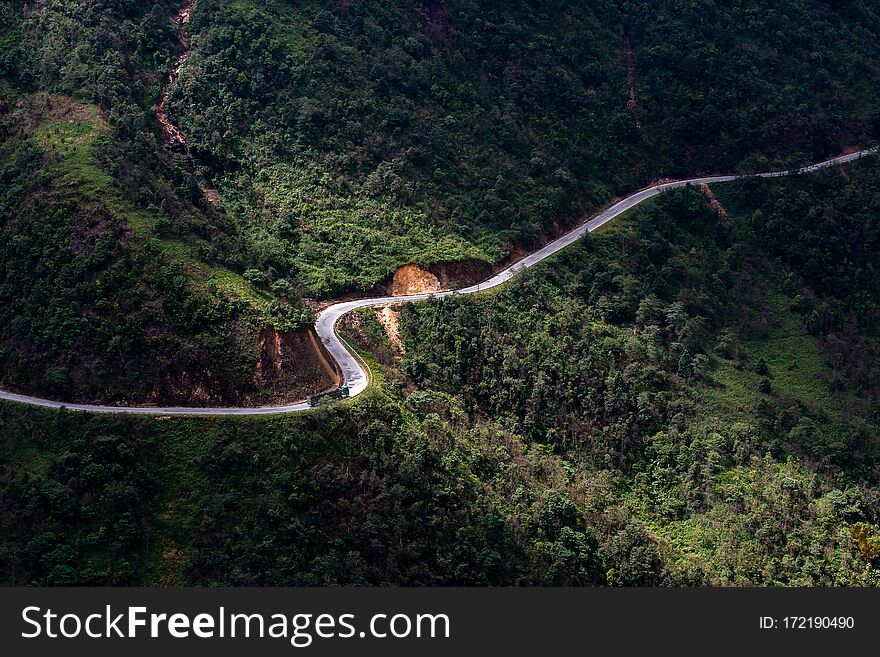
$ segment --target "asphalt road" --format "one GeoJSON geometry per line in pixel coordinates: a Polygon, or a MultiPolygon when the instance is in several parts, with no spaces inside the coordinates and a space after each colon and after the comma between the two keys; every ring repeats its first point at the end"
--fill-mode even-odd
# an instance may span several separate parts
{"type": "MultiPolygon", "coordinates": [[[[369,386],[369,375],[362,364],[347,348],[336,333],[336,324],[341,317],[355,309],[397,303],[405,303],[480,292],[502,285],[524,269],[531,267],[570,245],[586,233],[594,231],[630,209],[665,191],[682,186],[728,182],[738,179],[733,175],[719,175],[664,183],[652,186],[630,195],[564,235],[479,284],[456,290],[425,294],[371,298],[338,303],[325,308],[316,319],[315,330],[326,348],[336,362],[345,385],[349,387],[351,398],[360,394],[369,386]]],[[[302,412],[311,408],[306,401],[289,405],[258,407],[133,407],[68,403],[8,392],[0,391],[0,399],[29,405],[86,412],[152,415],[196,415],[219,416],[268,415],[302,412]]],[[[795,171],[784,171],[756,174],[756,177],[782,177],[798,173],[807,173],[849,162],[878,152],[879,146],[813,164],[795,171]]]]}

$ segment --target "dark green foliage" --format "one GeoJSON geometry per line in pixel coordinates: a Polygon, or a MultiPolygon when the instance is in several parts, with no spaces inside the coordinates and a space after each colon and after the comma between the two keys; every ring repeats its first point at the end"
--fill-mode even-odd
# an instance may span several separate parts
{"type": "Polygon", "coordinates": [[[628,566],[625,559],[607,576],[610,584],[660,583],[659,569],[644,564],[666,562],[677,579],[739,584],[876,582],[876,573],[853,553],[848,523],[875,515],[871,508],[880,474],[880,418],[877,414],[876,260],[876,178],[880,168],[874,160],[843,175],[835,172],[778,183],[747,183],[719,189],[737,216],[721,216],[696,189],[667,194],[605,234],[591,238],[494,294],[407,306],[400,319],[406,350],[402,366],[419,388],[443,390],[460,398],[475,422],[496,422],[532,442],[546,444],[587,472],[610,467],[619,473],[619,485],[665,540],[685,553],[661,556],[651,544],[636,546],[639,529],[611,535],[600,554],[637,554],[638,565],[628,566]],[[832,313],[821,331],[814,328],[810,303],[832,313]],[[786,476],[799,487],[788,502],[777,504],[786,476]],[[777,219],[799,249],[775,238],[770,223],[777,219]],[[755,233],[745,220],[758,206],[765,220],[755,233]],[[846,267],[823,251],[847,252],[846,267]]]}
{"type": "Polygon", "coordinates": [[[155,535],[150,522],[159,486],[157,476],[159,463],[149,451],[154,442],[148,433],[131,434],[129,423],[112,420],[96,425],[60,412],[44,415],[37,426],[34,420],[5,407],[0,410],[0,422],[4,429],[3,461],[7,463],[0,503],[0,527],[4,536],[0,554],[4,584],[67,585],[121,585],[131,582],[144,567],[144,555],[155,535]]]}
{"type": "MultiPolygon", "coordinates": [[[[723,188],[731,217],[720,216],[698,189],[669,194],[495,293],[404,307],[401,328],[407,351],[398,359],[366,312],[344,329],[383,351],[375,388],[357,401],[300,417],[215,420],[87,417],[3,405],[5,487],[0,497],[3,573],[10,583],[104,582],[245,585],[410,584],[807,585],[878,584],[872,539],[877,532],[878,426],[871,384],[843,379],[826,334],[809,335],[800,307],[804,298],[833,301],[770,256],[773,245],[754,233],[744,217],[786,211],[785,201],[802,185],[816,185],[814,211],[832,211],[841,198],[857,198],[870,189],[877,165],[849,170],[849,183],[833,172],[811,181],[723,188]],[[134,507],[118,501],[115,490],[134,481],[143,493],[134,507]],[[761,380],[773,381],[771,389],[757,395],[761,380]]],[[[848,338],[869,341],[852,319],[848,338]]]]}
{"type": "Polygon", "coordinates": [[[255,393],[254,366],[259,359],[260,330],[268,324],[286,332],[301,327],[311,319],[294,286],[283,280],[272,297],[264,274],[255,285],[234,272],[246,270],[232,225],[204,201],[191,175],[168,155],[154,125],[155,66],[164,66],[175,50],[167,19],[176,3],[156,3],[148,13],[140,2],[70,2],[53,3],[51,11],[24,10],[17,4],[3,7],[3,43],[14,42],[0,86],[0,313],[0,379],[4,386],[67,399],[138,402],[160,400],[180,403],[237,402],[255,393]]]}
{"type": "MultiPolygon", "coordinates": [[[[529,502],[509,503],[492,488],[512,485],[503,474],[505,463],[516,455],[493,453],[498,440],[484,430],[459,443],[454,424],[433,415],[419,421],[405,420],[396,406],[370,401],[347,412],[332,411],[303,420],[283,437],[273,432],[254,442],[244,442],[240,429],[226,427],[214,454],[202,461],[211,495],[199,525],[189,575],[194,581],[240,584],[479,584],[530,583],[586,584],[600,581],[595,542],[570,500],[552,491],[529,502]],[[528,520],[518,514],[546,505],[546,516],[528,520]],[[532,547],[524,532],[543,534],[549,542],[532,547]],[[571,510],[559,517],[554,511],[559,504],[571,510]],[[321,436],[339,435],[335,446],[321,436]],[[257,446],[274,434],[268,449],[257,446]]],[[[533,482],[528,493],[540,495],[533,482]]]]}
{"type": "Polygon", "coordinates": [[[441,383],[444,390],[461,393],[471,408],[504,418],[505,426],[531,439],[583,450],[597,466],[630,467],[632,450],[641,448],[637,436],[653,434],[683,408],[678,389],[694,376],[694,360],[707,351],[707,322],[718,306],[723,284],[708,277],[722,255],[715,244],[694,254],[690,249],[706,239],[687,230],[693,225],[703,234],[721,231],[699,194],[688,192],[663,197],[658,205],[639,214],[629,230],[598,241],[591,240],[492,295],[473,301],[445,301],[405,309],[402,327],[408,344],[416,346],[406,360],[407,373],[420,385],[441,383]]]}
{"type": "Polygon", "coordinates": [[[0,366],[5,385],[69,399],[138,400],[149,398],[189,401],[191,385],[207,385],[214,399],[232,399],[252,385],[252,364],[257,359],[255,329],[242,321],[248,309],[234,300],[196,290],[191,283],[191,263],[167,255],[162,243],[143,234],[156,210],[140,210],[130,203],[103,168],[107,133],[91,107],[57,96],[37,96],[33,103],[46,114],[46,124],[26,131],[18,130],[6,146],[10,156],[0,171],[0,204],[4,209],[0,232],[0,259],[4,263],[0,281],[0,366]],[[234,325],[238,319],[238,329],[218,333],[217,325],[234,325]],[[210,369],[219,377],[213,384],[207,380],[210,369]]]}
{"type": "Polygon", "coordinates": [[[873,3],[830,4],[816,0],[704,3],[478,1],[305,3],[199,0],[192,30],[199,38],[172,97],[172,113],[190,135],[196,155],[213,173],[229,211],[239,219],[247,246],[262,268],[299,279],[309,294],[324,296],[352,287],[370,289],[401,264],[473,257],[495,262],[515,244],[530,247],[609,198],[660,177],[770,166],[779,159],[812,160],[880,136],[880,104],[875,67],[880,58],[880,18],[873,3]]]}
{"type": "Polygon", "coordinates": [[[880,246],[880,184],[876,175],[878,167],[857,171],[855,184],[848,184],[844,175],[802,176],[795,183],[778,188],[749,185],[748,202],[763,208],[760,220],[750,226],[757,239],[766,244],[770,256],[777,259],[789,272],[803,280],[815,294],[803,294],[797,301],[797,312],[810,319],[813,332],[821,334],[844,329],[850,318],[855,317],[863,331],[875,338],[880,332],[880,266],[875,258],[880,246]]]}
{"type": "Polygon", "coordinates": [[[539,474],[524,478],[508,474],[511,468],[559,469],[555,459],[537,452],[524,452],[499,430],[468,429],[452,418],[430,414],[413,419],[398,404],[376,396],[354,408],[327,411],[304,418],[263,421],[157,421],[60,415],[2,405],[0,419],[11,437],[3,443],[6,485],[0,496],[1,560],[3,581],[10,584],[132,583],[265,585],[394,584],[599,584],[618,558],[611,554],[602,568],[595,533],[566,491],[539,474]]]}
{"type": "MultiPolygon", "coordinates": [[[[93,372],[126,388],[144,373],[151,358],[171,362],[179,352],[199,352],[177,370],[230,370],[223,356],[252,358],[259,324],[289,330],[308,324],[311,315],[302,298],[371,289],[403,264],[473,260],[496,263],[516,245],[531,247],[611,197],[659,176],[768,165],[773,160],[814,158],[872,138],[878,126],[876,75],[878,22],[875,8],[863,2],[830,5],[812,0],[724,4],[689,3],[638,5],[612,0],[586,5],[568,2],[312,3],[199,0],[187,32],[193,49],[173,90],[169,111],[188,136],[195,163],[166,153],[153,113],[168,71],[180,53],[169,19],[181,6],[176,2],[63,0],[40,12],[28,2],[4,3],[0,95],[4,197],[0,201],[7,241],[35,216],[20,199],[33,195],[45,206],[55,230],[23,236],[38,253],[59,248],[38,241],[63,238],[96,212],[114,226],[89,256],[69,254],[78,276],[95,278],[101,261],[124,272],[114,290],[129,303],[106,319],[103,332],[119,340],[94,351],[126,354],[125,375],[115,355],[94,361],[93,372]],[[36,148],[28,132],[46,118],[45,98],[57,105],[77,101],[94,110],[105,130],[89,147],[89,159],[57,135],[66,118],[42,128],[50,133],[36,148]],[[123,327],[121,316],[160,298],[179,298],[181,277],[186,278],[186,308],[158,313],[166,349],[143,349],[145,318],[123,327]],[[207,305],[220,333],[240,340],[211,340],[198,325],[207,305]],[[205,174],[221,192],[220,210],[206,201],[196,181],[205,174]],[[151,237],[162,243],[161,275],[144,260],[158,258],[151,237]],[[40,195],[52,185],[66,188],[64,200],[40,195]],[[195,287],[212,277],[219,287],[217,296],[195,287]],[[223,296],[237,298],[231,310],[223,296]]],[[[8,289],[12,311],[45,335],[19,334],[41,352],[71,339],[62,333],[105,311],[66,273],[58,273],[57,322],[51,323],[37,311],[43,298],[19,299],[19,282],[8,289]]],[[[26,365],[6,362],[10,381],[48,392],[75,391],[64,380],[85,379],[94,397],[113,391],[92,376],[83,377],[84,363],[59,363],[55,352],[26,383],[19,374],[26,365]]],[[[701,363],[693,351],[677,353],[681,376],[693,376],[701,363]]],[[[227,391],[203,381],[218,398],[247,394],[240,371],[227,391]]],[[[633,308],[616,307],[622,320],[633,308]]]]}
{"type": "MultiPolygon", "coordinates": [[[[879,165],[870,164],[786,181],[752,181],[718,189],[727,217],[694,188],[668,194],[495,293],[406,307],[400,320],[406,353],[399,355],[365,314],[346,328],[379,353],[376,388],[363,399],[306,416],[245,421],[91,417],[0,404],[0,573],[8,584],[96,584],[877,585],[880,372],[879,165]]],[[[496,263],[516,245],[533,246],[606,200],[657,177],[771,166],[820,157],[880,137],[878,17],[873,3],[806,0],[731,2],[377,2],[313,3],[200,0],[189,30],[193,51],[172,94],[171,113],[189,136],[196,165],[165,152],[153,108],[178,48],[168,22],[178,2],[62,0],[35,12],[31,2],[5,2],[0,16],[0,383],[66,397],[238,401],[252,389],[261,329],[302,327],[311,317],[301,298],[374,287],[399,265],[470,259],[496,263]],[[222,193],[219,210],[208,203],[196,182],[206,175],[222,193]]]]}

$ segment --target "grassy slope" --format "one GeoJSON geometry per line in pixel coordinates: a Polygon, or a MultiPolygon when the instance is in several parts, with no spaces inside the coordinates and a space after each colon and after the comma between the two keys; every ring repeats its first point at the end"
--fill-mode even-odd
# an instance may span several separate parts
{"type": "MultiPolygon", "coordinates": [[[[796,409],[801,418],[790,434],[785,448],[804,457],[773,460],[770,456],[748,468],[739,467],[718,472],[712,493],[714,503],[709,512],[680,521],[654,525],[658,535],[668,540],[685,564],[713,573],[713,581],[721,585],[772,582],[811,586],[812,579],[791,573],[808,569],[828,572],[829,584],[841,585],[850,581],[841,572],[865,570],[866,564],[853,559],[847,548],[852,545],[851,524],[834,517],[852,504],[853,485],[865,475],[859,455],[849,456],[854,446],[860,452],[877,444],[879,430],[875,402],[842,373],[835,371],[822,343],[806,327],[803,315],[796,312],[798,300],[773,270],[758,277],[731,308],[729,329],[733,329],[733,346],[726,340],[723,352],[716,356],[712,371],[712,385],[698,393],[696,427],[706,435],[717,437],[731,431],[745,437],[764,421],[762,379],[769,379],[774,400],[780,408],[796,409]],[[789,526],[779,562],[761,557],[768,516],[787,512],[796,507],[807,521],[789,526]],[[851,462],[850,473],[833,466],[829,480],[816,475],[828,459],[851,462]],[[742,500],[762,488],[765,492],[757,503],[743,507],[742,500]],[[809,546],[822,534],[826,535],[824,552],[809,546]],[[766,364],[766,371],[755,371],[757,363],[766,364]],[[829,489],[830,481],[846,491],[829,489]]],[[[748,195],[734,193],[737,187],[723,186],[715,191],[737,222],[747,223],[757,208],[748,204],[748,195]]]]}
{"type": "MultiPolygon", "coordinates": [[[[719,471],[712,491],[713,505],[705,514],[655,527],[658,535],[669,541],[685,563],[711,573],[716,584],[748,584],[762,582],[812,585],[813,579],[790,573],[810,569],[827,570],[830,584],[840,585],[849,581],[841,572],[866,568],[849,553],[851,523],[834,519],[835,513],[851,502],[840,490],[829,490],[813,468],[830,457],[845,459],[856,435],[876,444],[878,432],[874,405],[867,394],[835,372],[821,342],[807,330],[803,315],[796,312],[797,302],[774,267],[749,280],[752,289],[741,289],[730,308],[727,329],[734,337],[714,359],[710,386],[697,394],[696,430],[717,438],[731,430],[742,435],[754,432],[763,415],[761,381],[769,378],[773,399],[780,408],[797,409],[803,431],[792,435],[785,449],[800,453],[806,458],[773,459],[769,456],[751,466],[719,471]],[[763,559],[765,535],[760,534],[761,523],[774,514],[787,512],[796,507],[807,521],[791,526],[779,561],[763,559]],[[742,508],[739,501],[761,489],[767,489],[758,503],[742,508]],[[824,553],[808,546],[821,534],[827,535],[824,553]],[[756,364],[766,364],[766,372],[757,370],[756,364]]],[[[757,208],[742,205],[745,197],[733,187],[721,185],[716,191],[734,222],[747,223],[757,208]]],[[[834,467],[830,480],[842,488],[858,481],[859,464],[856,456],[850,478],[834,467]]]]}
{"type": "MultiPolygon", "coordinates": [[[[153,393],[152,386],[161,387],[168,370],[155,362],[171,360],[161,353],[176,342],[168,333],[201,330],[183,318],[168,315],[176,304],[212,305],[230,321],[229,308],[238,309],[254,331],[270,318],[268,298],[239,275],[195,258],[197,245],[155,238],[155,226],[163,213],[155,206],[142,208],[128,199],[100,159],[99,152],[114,136],[94,106],[65,97],[40,94],[21,98],[10,120],[14,137],[3,147],[14,168],[28,153],[40,168],[39,176],[27,177],[29,171],[8,169],[16,184],[6,202],[18,205],[4,229],[8,246],[5,308],[21,316],[32,312],[33,320],[26,329],[19,320],[13,334],[5,333],[6,356],[13,369],[7,373],[6,384],[24,388],[41,388],[68,396],[136,400],[153,393]],[[85,355],[109,351],[91,364],[104,380],[84,375],[85,355]],[[169,279],[168,271],[182,277],[175,299],[160,289],[169,279]],[[43,251],[35,264],[15,241],[43,251]],[[132,321],[149,306],[153,316],[136,329],[132,321]],[[118,313],[124,314],[132,334],[120,336],[118,313]],[[56,383],[39,380],[39,372],[48,369],[60,378],[56,383]],[[91,317],[90,331],[77,322],[91,317]],[[43,226],[32,221],[37,215],[44,218],[43,226]],[[51,235],[51,246],[39,244],[51,235]],[[149,367],[137,357],[149,359],[149,367]]],[[[180,362],[177,366],[197,370],[211,365],[180,362]]],[[[187,398],[186,390],[166,393],[187,398]]],[[[249,355],[234,348],[243,359],[249,355]]]]}
{"type": "MultiPolygon", "coordinates": [[[[631,478],[620,478],[621,495],[657,537],[670,567],[682,578],[698,577],[715,584],[797,583],[872,581],[871,568],[852,551],[851,527],[861,512],[868,512],[873,492],[862,498],[858,485],[876,481],[877,417],[870,394],[833,367],[826,345],[807,330],[803,315],[794,312],[795,296],[775,265],[762,258],[759,249],[753,252],[710,317],[709,357],[704,382],[674,378],[648,395],[675,400],[659,433],[634,427],[627,431],[629,441],[644,440],[645,451],[631,478]],[[765,363],[772,391],[761,393],[759,363],[765,363]]],[[[545,360],[531,366],[543,371],[536,381],[525,360],[517,380],[515,370],[504,378],[507,393],[485,393],[477,382],[495,368],[507,369],[507,356],[499,362],[495,346],[484,336],[485,365],[465,365],[459,379],[442,366],[433,373],[440,353],[451,350],[442,333],[419,334],[437,318],[407,310],[419,328],[406,329],[409,369],[424,386],[462,390],[477,416],[501,417],[510,426],[528,428],[532,411],[524,412],[525,402],[515,401],[518,388],[536,386],[547,373],[545,360]],[[429,353],[424,366],[420,350],[429,353]]],[[[686,280],[723,270],[705,239],[677,234],[666,265],[686,280]]],[[[590,243],[590,256],[577,263],[589,282],[598,279],[592,259],[631,262],[639,247],[626,220],[590,243]]],[[[548,349],[529,335],[544,330],[532,320],[507,321],[464,300],[484,328],[500,321],[503,333],[522,334],[518,356],[546,358],[548,349]]],[[[531,314],[564,313],[571,298],[555,284],[544,285],[536,299],[531,285],[516,293],[518,307],[532,307],[531,314]]],[[[632,350],[643,359],[632,365],[650,370],[652,361],[644,347],[624,346],[639,329],[600,320],[591,324],[607,337],[608,349],[632,350]]],[[[602,430],[597,427],[579,449],[577,439],[542,438],[590,463],[602,430]]],[[[573,254],[546,265],[571,290],[573,254]]],[[[449,327],[465,343],[473,339],[474,325],[455,320],[449,327]]],[[[585,422],[577,410],[571,409],[559,429],[585,422]]],[[[635,387],[625,360],[614,367],[635,387]]],[[[570,404],[569,394],[593,396],[585,391],[561,393],[560,405],[570,404]]],[[[749,222],[754,207],[729,221],[749,222]]],[[[627,275],[619,271],[614,281],[625,291],[627,275]]],[[[446,318],[462,317],[453,309],[446,310],[446,318]]],[[[694,302],[693,290],[678,293],[694,302]]],[[[720,293],[703,283],[706,295],[720,293]]],[[[645,221],[643,212],[635,212],[636,221],[645,221]]]]}

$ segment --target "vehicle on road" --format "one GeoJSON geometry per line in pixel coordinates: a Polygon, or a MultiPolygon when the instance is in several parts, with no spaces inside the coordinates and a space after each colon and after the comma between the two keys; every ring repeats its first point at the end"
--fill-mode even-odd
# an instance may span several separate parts
{"type": "Polygon", "coordinates": [[[310,397],[307,402],[277,406],[259,407],[226,407],[212,408],[190,407],[126,407],[80,404],[51,400],[0,390],[0,399],[14,402],[53,408],[88,412],[163,415],[264,415],[299,412],[337,399],[357,396],[368,388],[370,377],[365,368],[336,333],[336,325],[340,318],[355,309],[402,303],[433,300],[455,295],[467,295],[485,291],[503,284],[522,271],[537,264],[575,242],[586,233],[592,232],[647,200],[669,190],[694,185],[724,183],[751,177],[762,178],[776,178],[813,172],[854,161],[880,152],[880,147],[875,146],[796,169],[745,175],[716,175],[654,184],[623,199],[526,257],[478,284],[456,290],[406,295],[359,299],[335,303],[325,308],[319,315],[315,324],[315,331],[335,362],[343,384],[337,389],[310,397]]]}
{"type": "Polygon", "coordinates": [[[349,397],[349,390],[348,386],[341,386],[336,389],[326,392],[313,395],[309,397],[309,406],[315,407],[333,400],[349,397]]]}

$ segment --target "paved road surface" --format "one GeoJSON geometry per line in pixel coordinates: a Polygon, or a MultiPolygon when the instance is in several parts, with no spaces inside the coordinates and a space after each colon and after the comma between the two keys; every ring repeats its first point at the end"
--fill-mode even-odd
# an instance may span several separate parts
{"type": "MultiPolygon", "coordinates": [[[[456,294],[472,294],[502,285],[522,270],[531,267],[575,242],[586,233],[594,231],[628,210],[667,190],[688,185],[710,184],[737,180],[737,175],[719,175],[664,183],[652,186],[637,192],[620,201],[583,224],[479,284],[457,290],[425,294],[371,298],[338,303],[328,307],[318,316],[315,327],[318,335],[334,359],[351,396],[360,395],[369,385],[369,376],[359,361],[343,344],[336,332],[336,324],[341,317],[355,309],[392,303],[403,303],[441,298],[456,294]]],[[[154,415],[206,415],[215,416],[268,415],[301,412],[310,408],[306,401],[290,405],[244,408],[240,407],[196,408],[174,407],[131,407],[79,404],[55,401],[0,391],[0,399],[37,406],[88,412],[154,415]]],[[[782,177],[797,173],[807,173],[849,162],[878,152],[879,146],[814,164],[795,171],[782,171],[757,174],[757,177],[782,177]]]]}

